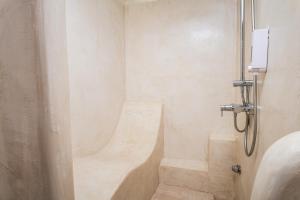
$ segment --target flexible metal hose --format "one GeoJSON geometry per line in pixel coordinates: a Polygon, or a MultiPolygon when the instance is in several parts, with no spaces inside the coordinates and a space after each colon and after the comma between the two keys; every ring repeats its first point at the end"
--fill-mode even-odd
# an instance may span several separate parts
{"type": "MultiPolygon", "coordinates": [[[[254,108],[253,121],[254,119],[253,136],[250,150],[248,150],[248,131],[250,127],[248,124],[248,126],[245,130],[244,141],[244,147],[245,153],[249,158],[253,153],[255,148],[257,135],[258,129],[257,122],[258,124],[257,115],[257,104],[258,106],[257,97],[258,93],[257,82],[257,76],[255,73],[254,78],[254,86],[253,90],[254,90],[253,94],[254,108]]],[[[249,114],[248,115],[249,117],[249,114]]]]}
{"type": "MultiPolygon", "coordinates": [[[[254,123],[253,132],[253,136],[250,150],[249,151],[248,143],[250,124],[250,115],[252,115],[248,112],[245,112],[246,117],[245,126],[243,129],[239,129],[237,122],[237,113],[234,113],[234,126],[237,131],[241,133],[245,133],[244,138],[244,146],[245,154],[249,157],[253,154],[255,147],[256,143],[257,131],[257,75],[254,75],[254,92],[253,96],[254,102],[254,110],[253,117],[254,123]]],[[[248,89],[247,94],[249,91],[248,89]]]]}
{"type": "Polygon", "coordinates": [[[234,126],[236,130],[237,131],[241,133],[245,132],[245,131],[248,127],[250,123],[250,118],[248,113],[246,112],[245,111],[246,120],[245,125],[243,129],[239,129],[237,122],[237,113],[234,113],[234,126]]]}

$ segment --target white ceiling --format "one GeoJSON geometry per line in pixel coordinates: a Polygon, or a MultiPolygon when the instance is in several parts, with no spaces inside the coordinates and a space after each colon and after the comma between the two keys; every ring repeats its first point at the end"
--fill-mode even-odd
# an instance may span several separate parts
{"type": "Polygon", "coordinates": [[[156,1],[158,0],[119,0],[125,4],[140,3],[147,2],[151,2],[156,1]]]}

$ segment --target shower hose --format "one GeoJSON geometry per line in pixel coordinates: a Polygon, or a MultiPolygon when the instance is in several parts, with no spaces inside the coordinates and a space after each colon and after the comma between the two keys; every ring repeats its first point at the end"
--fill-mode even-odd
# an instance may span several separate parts
{"type": "MultiPolygon", "coordinates": [[[[245,114],[245,125],[241,130],[238,126],[237,117],[238,119],[238,114],[234,112],[234,126],[237,131],[245,134],[244,137],[244,146],[245,154],[249,157],[253,154],[255,147],[256,143],[257,131],[257,85],[257,75],[254,75],[253,86],[253,111],[246,111],[245,114]],[[249,133],[251,126],[250,122],[250,118],[253,118],[253,135],[250,150],[248,145],[249,143],[249,133]]],[[[245,92],[245,88],[241,86],[241,95],[242,101],[244,106],[250,105],[250,86],[246,86],[246,95],[245,92]]]]}

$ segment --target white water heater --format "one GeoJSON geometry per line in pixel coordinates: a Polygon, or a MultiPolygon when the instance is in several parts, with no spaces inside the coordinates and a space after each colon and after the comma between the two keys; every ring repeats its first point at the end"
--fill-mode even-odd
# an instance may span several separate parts
{"type": "Polygon", "coordinates": [[[250,66],[248,66],[248,68],[249,72],[258,73],[263,73],[267,72],[268,60],[269,39],[269,28],[265,28],[267,29],[257,29],[252,32],[252,60],[250,66]]]}

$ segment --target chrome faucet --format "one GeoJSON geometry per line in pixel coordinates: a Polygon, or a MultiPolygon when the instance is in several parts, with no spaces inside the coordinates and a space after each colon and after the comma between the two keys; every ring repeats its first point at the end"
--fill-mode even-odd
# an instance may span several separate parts
{"type": "Polygon", "coordinates": [[[248,114],[252,114],[254,110],[254,105],[252,104],[240,105],[242,104],[231,104],[227,105],[221,105],[220,108],[221,112],[221,116],[223,117],[223,113],[224,111],[228,111],[232,112],[236,114],[243,112],[247,112],[248,114]]]}

